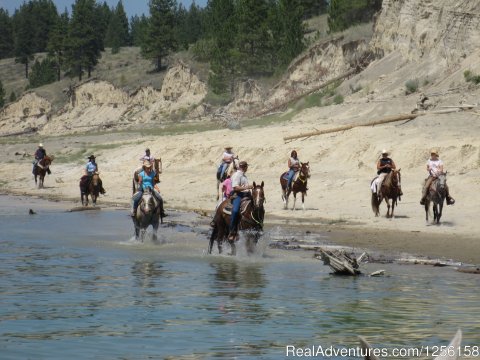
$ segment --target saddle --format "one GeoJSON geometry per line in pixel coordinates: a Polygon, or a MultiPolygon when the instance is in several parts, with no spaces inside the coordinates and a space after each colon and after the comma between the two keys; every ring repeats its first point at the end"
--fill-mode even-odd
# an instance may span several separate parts
{"type": "MultiPolygon", "coordinates": [[[[240,208],[240,214],[244,214],[247,208],[249,203],[251,202],[251,198],[247,196],[247,197],[242,198],[240,208]]],[[[223,209],[223,213],[229,215],[231,215],[233,205],[231,201],[229,201],[225,207],[223,209]]]]}
{"type": "MultiPolygon", "coordinates": [[[[300,174],[300,171],[297,171],[294,176],[292,180],[292,183],[295,182],[298,178],[300,174]]],[[[284,172],[282,176],[284,180],[287,180],[288,182],[288,171],[286,172],[284,172]]]]}

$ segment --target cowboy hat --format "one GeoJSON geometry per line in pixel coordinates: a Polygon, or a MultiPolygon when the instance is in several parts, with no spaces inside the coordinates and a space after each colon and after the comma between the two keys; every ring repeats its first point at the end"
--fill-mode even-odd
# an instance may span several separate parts
{"type": "Polygon", "coordinates": [[[96,158],[93,154],[91,155],[86,159],[92,160],[90,159],[95,159],[96,158]]]}
{"type": "Polygon", "coordinates": [[[430,154],[434,154],[438,156],[439,154],[437,149],[432,149],[430,153],[430,154]]]}
{"type": "Polygon", "coordinates": [[[245,161],[240,161],[239,163],[239,167],[243,168],[241,167],[247,167],[248,165],[249,164],[245,161]]]}
{"type": "Polygon", "coordinates": [[[43,143],[39,143],[38,147],[39,145],[39,147],[43,147],[43,143]]]}
{"type": "Polygon", "coordinates": [[[147,148],[146,147],[145,152],[150,152],[150,150],[151,149],[147,148]]]}
{"type": "Polygon", "coordinates": [[[383,154],[387,154],[388,155],[389,154],[388,150],[384,149],[383,149],[381,153],[383,156],[383,154]]]}
{"type": "Polygon", "coordinates": [[[226,148],[224,149],[228,149],[226,150],[231,149],[233,148],[233,147],[229,145],[224,147],[226,148]]]}
{"type": "Polygon", "coordinates": [[[144,168],[151,168],[152,166],[151,162],[148,160],[144,160],[143,165],[144,168]]]}

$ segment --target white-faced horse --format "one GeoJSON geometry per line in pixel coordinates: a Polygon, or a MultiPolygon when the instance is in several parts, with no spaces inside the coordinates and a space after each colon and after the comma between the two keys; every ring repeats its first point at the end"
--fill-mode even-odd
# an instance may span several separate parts
{"type": "Polygon", "coordinates": [[[142,198],[140,200],[136,212],[135,216],[132,218],[134,223],[135,229],[135,236],[137,240],[140,239],[143,243],[144,236],[147,229],[151,224],[153,230],[153,236],[152,240],[155,241],[157,240],[157,232],[159,225],[164,222],[160,214],[163,212],[161,206],[162,206],[159,202],[154,196],[150,188],[146,188],[143,192],[142,198]]]}

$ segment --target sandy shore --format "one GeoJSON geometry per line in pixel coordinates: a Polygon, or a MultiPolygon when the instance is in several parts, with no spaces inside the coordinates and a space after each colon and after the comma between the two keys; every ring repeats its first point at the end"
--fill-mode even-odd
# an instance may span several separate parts
{"type": "MultiPolygon", "coordinates": [[[[412,121],[372,127],[360,127],[346,131],[284,143],[283,137],[314,129],[326,129],[365,119],[406,111],[405,99],[393,100],[388,103],[365,103],[360,107],[355,103],[307,109],[289,121],[261,127],[247,127],[238,132],[224,129],[178,134],[145,134],[124,132],[62,137],[10,139],[1,141],[0,148],[4,156],[0,164],[0,192],[73,202],[78,207],[80,198],[78,184],[89,154],[95,153],[107,195],[99,198],[99,205],[127,208],[132,193],[131,182],[133,171],[140,166],[139,158],[148,146],[154,156],[162,158],[163,168],[160,187],[168,209],[193,210],[209,216],[216,204],[216,187],[215,172],[225,145],[230,144],[241,158],[250,164],[247,175],[250,181],[265,182],[266,206],[266,226],[287,226],[318,227],[330,232],[332,241],[340,244],[431,256],[480,264],[478,206],[480,199],[480,147],[478,140],[480,125],[478,117],[468,113],[423,116],[412,121]],[[422,182],[426,175],[425,164],[432,146],[438,148],[447,170],[450,189],[457,202],[454,206],[445,206],[440,226],[425,221],[425,211],[419,203],[422,182]],[[395,210],[395,217],[387,220],[385,202],[381,206],[381,217],[375,217],[371,209],[369,184],[376,172],[375,165],[382,148],[387,148],[402,173],[402,186],[404,195],[395,210]],[[308,181],[309,190],[305,202],[305,210],[284,210],[278,177],[286,170],[288,157],[292,149],[297,149],[301,161],[310,161],[311,177],[308,181]],[[36,189],[31,173],[31,158],[23,155],[33,153],[39,140],[43,142],[48,152],[57,156],[51,168],[53,173],[45,179],[45,189],[36,189]]],[[[301,208],[299,199],[296,208],[301,208]]]]}

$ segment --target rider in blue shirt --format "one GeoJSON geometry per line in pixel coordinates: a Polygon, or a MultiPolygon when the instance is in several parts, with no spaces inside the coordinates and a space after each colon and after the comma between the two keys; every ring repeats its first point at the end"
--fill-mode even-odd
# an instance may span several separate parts
{"type": "MultiPolygon", "coordinates": [[[[88,178],[86,185],[87,183],[87,187],[88,185],[92,179],[92,176],[96,173],[98,173],[98,166],[95,160],[96,159],[94,155],[93,154],[88,157],[89,162],[86,164],[85,169],[85,174],[88,178]]],[[[99,178],[100,193],[105,195],[106,191],[103,187],[101,179],[99,178]]]]}
{"type": "Polygon", "coordinates": [[[153,170],[151,161],[145,160],[143,164],[143,171],[140,172],[138,176],[139,188],[140,190],[135,193],[132,198],[131,209],[131,216],[134,217],[136,213],[137,208],[141,198],[142,198],[143,192],[146,188],[150,188],[153,195],[159,203],[161,211],[161,217],[169,216],[164,212],[163,204],[163,200],[160,194],[158,187],[155,183],[155,178],[156,172],[153,170]]]}

